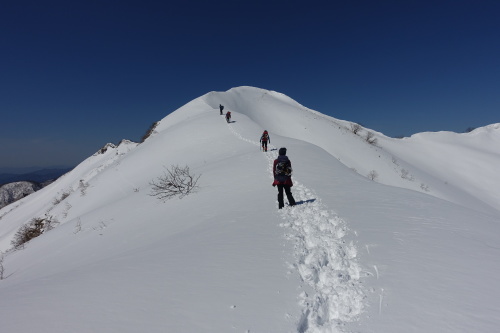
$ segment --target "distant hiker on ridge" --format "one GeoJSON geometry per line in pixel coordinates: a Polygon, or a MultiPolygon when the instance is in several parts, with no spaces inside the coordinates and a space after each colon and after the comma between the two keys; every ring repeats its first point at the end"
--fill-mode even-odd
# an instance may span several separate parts
{"type": "Polygon", "coordinates": [[[229,110],[226,114],[226,119],[227,123],[229,123],[231,118],[231,113],[229,110]]]}
{"type": "Polygon", "coordinates": [[[273,166],[274,181],[272,186],[278,186],[278,197],[279,209],[282,209],[284,206],[283,189],[285,191],[290,207],[296,204],[290,189],[293,185],[291,178],[292,170],[291,163],[286,154],[286,148],[279,148],[279,154],[278,158],[274,161],[273,166]]]}
{"type": "Polygon", "coordinates": [[[268,141],[270,144],[270,138],[268,133],[267,130],[265,130],[262,135],[260,139],[261,144],[262,146],[262,150],[266,152],[267,152],[267,145],[268,141]]]}
{"type": "Polygon", "coordinates": [[[223,112],[224,106],[220,104],[219,106],[220,110],[220,115],[223,115],[223,112]]]}

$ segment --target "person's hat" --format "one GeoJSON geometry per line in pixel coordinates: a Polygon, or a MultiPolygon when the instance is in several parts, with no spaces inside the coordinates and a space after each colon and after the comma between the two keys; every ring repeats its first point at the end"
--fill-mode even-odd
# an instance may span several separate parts
{"type": "Polygon", "coordinates": [[[279,149],[279,155],[286,155],[286,153],[287,149],[283,147],[279,149]]]}

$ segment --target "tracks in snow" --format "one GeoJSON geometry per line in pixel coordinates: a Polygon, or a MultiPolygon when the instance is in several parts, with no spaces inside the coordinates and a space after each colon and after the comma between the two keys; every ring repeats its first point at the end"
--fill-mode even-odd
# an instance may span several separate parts
{"type": "MultiPolygon", "coordinates": [[[[361,267],[357,261],[357,250],[352,241],[347,243],[344,238],[348,232],[345,222],[337,215],[328,209],[313,192],[294,178],[294,186],[292,191],[297,204],[293,207],[286,207],[278,212],[283,220],[280,226],[286,229],[286,238],[294,242],[294,261],[293,265],[310,292],[303,291],[299,296],[302,309],[302,314],[297,324],[297,332],[304,333],[345,332],[345,323],[356,321],[364,310],[366,297],[360,279],[361,267]]],[[[277,155],[275,148],[270,145],[270,151],[264,154],[267,158],[269,171],[271,178],[273,162],[277,155]]],[[[258,146],[261,143],[244,138],[228,124],[229,128],[235,136],[242,140],[258,146]]]]}

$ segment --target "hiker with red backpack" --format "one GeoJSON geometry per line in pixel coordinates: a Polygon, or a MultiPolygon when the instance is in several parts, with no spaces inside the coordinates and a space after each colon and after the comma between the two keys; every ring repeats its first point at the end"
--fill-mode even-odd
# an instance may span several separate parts
{"type": "Polygon", "coordinates": [[[273,169],[274,181],[272,186],[278,186],[278,197],[279,209],[282,209],[284,207],[284,203],[283,190],[287,197],[290,206],[294,206],[296,203],[290,190],[293,185],[291,178],[292,170],[291,163],[289,159],[286,155],[286,148],[279,148],[279,154],[278,158],[274,161],[273,165],[273,169]]]}
{"type": "Polygon", "coordinates": [[[229,111],[227,111],[226,116],[225,115],[227,123],[229,123],[231,118],[231,112],[229,111]]]}
{"type": "Polygon", "coordinates": [[[267,145],[268,141],[270,144],[270,138],[267,130],[265,130],[262,135],[260,139],[261,144],[262,146],[262,150],[266,152],[267,152],[267,145]]]}

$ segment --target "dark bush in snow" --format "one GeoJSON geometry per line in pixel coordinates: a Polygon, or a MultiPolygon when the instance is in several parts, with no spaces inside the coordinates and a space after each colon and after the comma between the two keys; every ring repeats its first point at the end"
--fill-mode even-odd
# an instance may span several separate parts
{"type": "Polygon", "coordinates": [[[378,173],[374,170],[373,170],[369,172],[368,177],[370,180],[375,181],[377,179],[378,175],[378,173]]]}
{"type": "Polygon", "coordinates": [[[58,222],[51,216],[47,216],[46,218],[33,218],[30,222],[23,225],[16,233],[11,243],[15,249],[18,249],[24,247],[24,244],[30,241],[30,240],[39,236],[43,233],[52,229],[53,229],[58,222]]]}
{"type": "Polygon", "coordinates": [[[376,145],[377,141],[377,138],[374,137],[374,133],[372,132],[367,132],[366,136],[365,137],[365,141],[369,143],[369,144],[376,145]]]}
{"type": "Polygon", "coordinates": [[[356,123],[351,123],[350,126],[351,132],[355,134],[357,134],[362,128],[362,126],[356,123]]]}
{"type": "Polygon", "coordinates": [[[179,196],[181,198],[187,195],[197,188],[197,182],[200,176],[193,175],[191,174],[188,166],[182,168],[176,165],[166,170],[163,175],[156,180],[151,182],[152,188],[151,195],[156,197],[161,200],[167,200],[175,196],[179,196]]]}

